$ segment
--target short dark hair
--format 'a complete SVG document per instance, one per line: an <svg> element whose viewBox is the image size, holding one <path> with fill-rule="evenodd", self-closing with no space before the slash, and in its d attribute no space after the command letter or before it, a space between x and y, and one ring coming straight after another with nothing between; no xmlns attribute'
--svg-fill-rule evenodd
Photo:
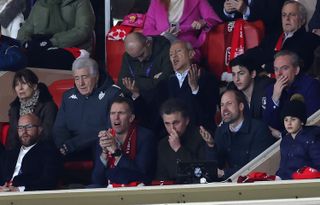
<svg viewBox="0 0 320 205"><path fill-rule="evenodd" d="M129 108L129 110L133 115L134 113L134 108L133 101L130 99L125 97L119 96L115 98L112 102L110 106L109 112L110 110L112 105L116 103L122 104L123 103L127 104Z"/></svg>
<svg viewBox="0 0 320 205"><path fill-rule="evenodd" d="M12 88L14 89L17 83L20 82L26 82L31 88L31 86L39 83L39 80L36 74L32 71L28 69L23 69L16 72L13 78L12 84Z"/></svg>
<svg viewBox="0 0 320 205"><path fill-rule="evenodd" d="M243 54L243 55L238 56L230 61L229 65L232 67L236 66L245 67L251 74L253 71L260 72L261 70L261 66L254 61L254 59L251 59L247 56Z"/></svg>
<svg viewBox="0 0 320 205"><path fill-rule="evenodd" d="M231 92L235 94L236 100L238 104L243 103L245 107L247 104L248 106L248 102L244 94L242 94L244 93L240 91L235 89L228 89L224 91L223 91L220 96L220 101L221 103L221 99L224 94L228 92Z"/></svg>
<svg viewBox="0 0 320 205"><path fill-rule="evenodd" d="M161 105L160 111L160 115L162 116L165 114L169 115L170 114L177 112L181 113L184 118L188 118L189 116L189 111L187 106L185 102L182 100L178 98L171 98L167 100Z"/></svg>

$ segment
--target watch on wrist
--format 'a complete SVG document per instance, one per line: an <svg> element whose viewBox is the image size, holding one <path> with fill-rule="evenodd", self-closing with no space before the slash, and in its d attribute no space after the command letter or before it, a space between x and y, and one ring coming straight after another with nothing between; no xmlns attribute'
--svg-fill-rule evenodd
<svg viewBox="0 0 320 205"><path fill-rule="evenodd" d="M117 149L113 152L115 153L110 154L114 157L117 157L122 155L122 153L121 149Z"/></svg>

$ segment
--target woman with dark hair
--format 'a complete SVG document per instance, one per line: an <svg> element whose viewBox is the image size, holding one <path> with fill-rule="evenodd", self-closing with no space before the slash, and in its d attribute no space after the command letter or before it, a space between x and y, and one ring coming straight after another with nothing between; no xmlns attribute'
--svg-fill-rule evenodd
<svg viewBox="0 0 320 205"><path fill-rule="evenodd" d="M41 139L44 140L52 140L52 129L55 119L57 111L57 107L53 100L51 95L47 87L44 83L39 82L38 78L34 72L28 69L24 69L17 72L14 76L12 83L12 89L16 92L17 96L15 100L10 104L9 115L9 119L10 127L7 141L6 142L6 149L11 149L19 145L18 135L17 130L17 125L19 117L26 114L30 113L34 113L40 118L42 125L43 129Z"/></svg>

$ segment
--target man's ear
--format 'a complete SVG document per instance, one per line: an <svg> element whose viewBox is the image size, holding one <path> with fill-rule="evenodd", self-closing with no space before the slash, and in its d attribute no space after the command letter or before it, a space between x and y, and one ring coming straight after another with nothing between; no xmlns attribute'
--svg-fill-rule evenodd
<svg viewBox="0 0 320 205"><path fill-rule="evenodd" d="M244 111L244 104L241 102L239 105L239 107L240 111Z"/></svg>
<svg viewBox="0 0 320 205"><path fill-rule="evenodd" d="M194 57L196 53L195 53L194 49L190 50L189 51L189 59L192 60L193 60Z"/></svg>
<svg viewBox="0 0 320 205"><path fill-rule="evenodd" d="M300 71L300 66L297 66L296 68L295 75L298 75Z"/></svg>
<svg viewBox="0 0 320 205"><path fill-rule="evenodd" d="M251 73L251 78L254 79L255 78L257 73L256 70L253 70Z"/></svg>
<svg viewBox="0 0 320 205"><path fill-rule="evenodd" d="M135 118L135 114L131 114L130 119L129 117L129 122L132 123L133 122Z"/></svg>

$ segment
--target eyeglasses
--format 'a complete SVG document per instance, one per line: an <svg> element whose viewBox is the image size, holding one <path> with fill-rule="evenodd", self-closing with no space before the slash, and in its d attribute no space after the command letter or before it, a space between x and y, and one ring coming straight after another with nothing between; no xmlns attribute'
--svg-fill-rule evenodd
<svg viewBox="0 0 320 205"><path fill-rule="evenodd" d="M25 125L18 125L17 128L18 132L22 132L26 129L28 131L29 131L34 127L39 127L39 125L36 125L29 124Z"/></svg>

